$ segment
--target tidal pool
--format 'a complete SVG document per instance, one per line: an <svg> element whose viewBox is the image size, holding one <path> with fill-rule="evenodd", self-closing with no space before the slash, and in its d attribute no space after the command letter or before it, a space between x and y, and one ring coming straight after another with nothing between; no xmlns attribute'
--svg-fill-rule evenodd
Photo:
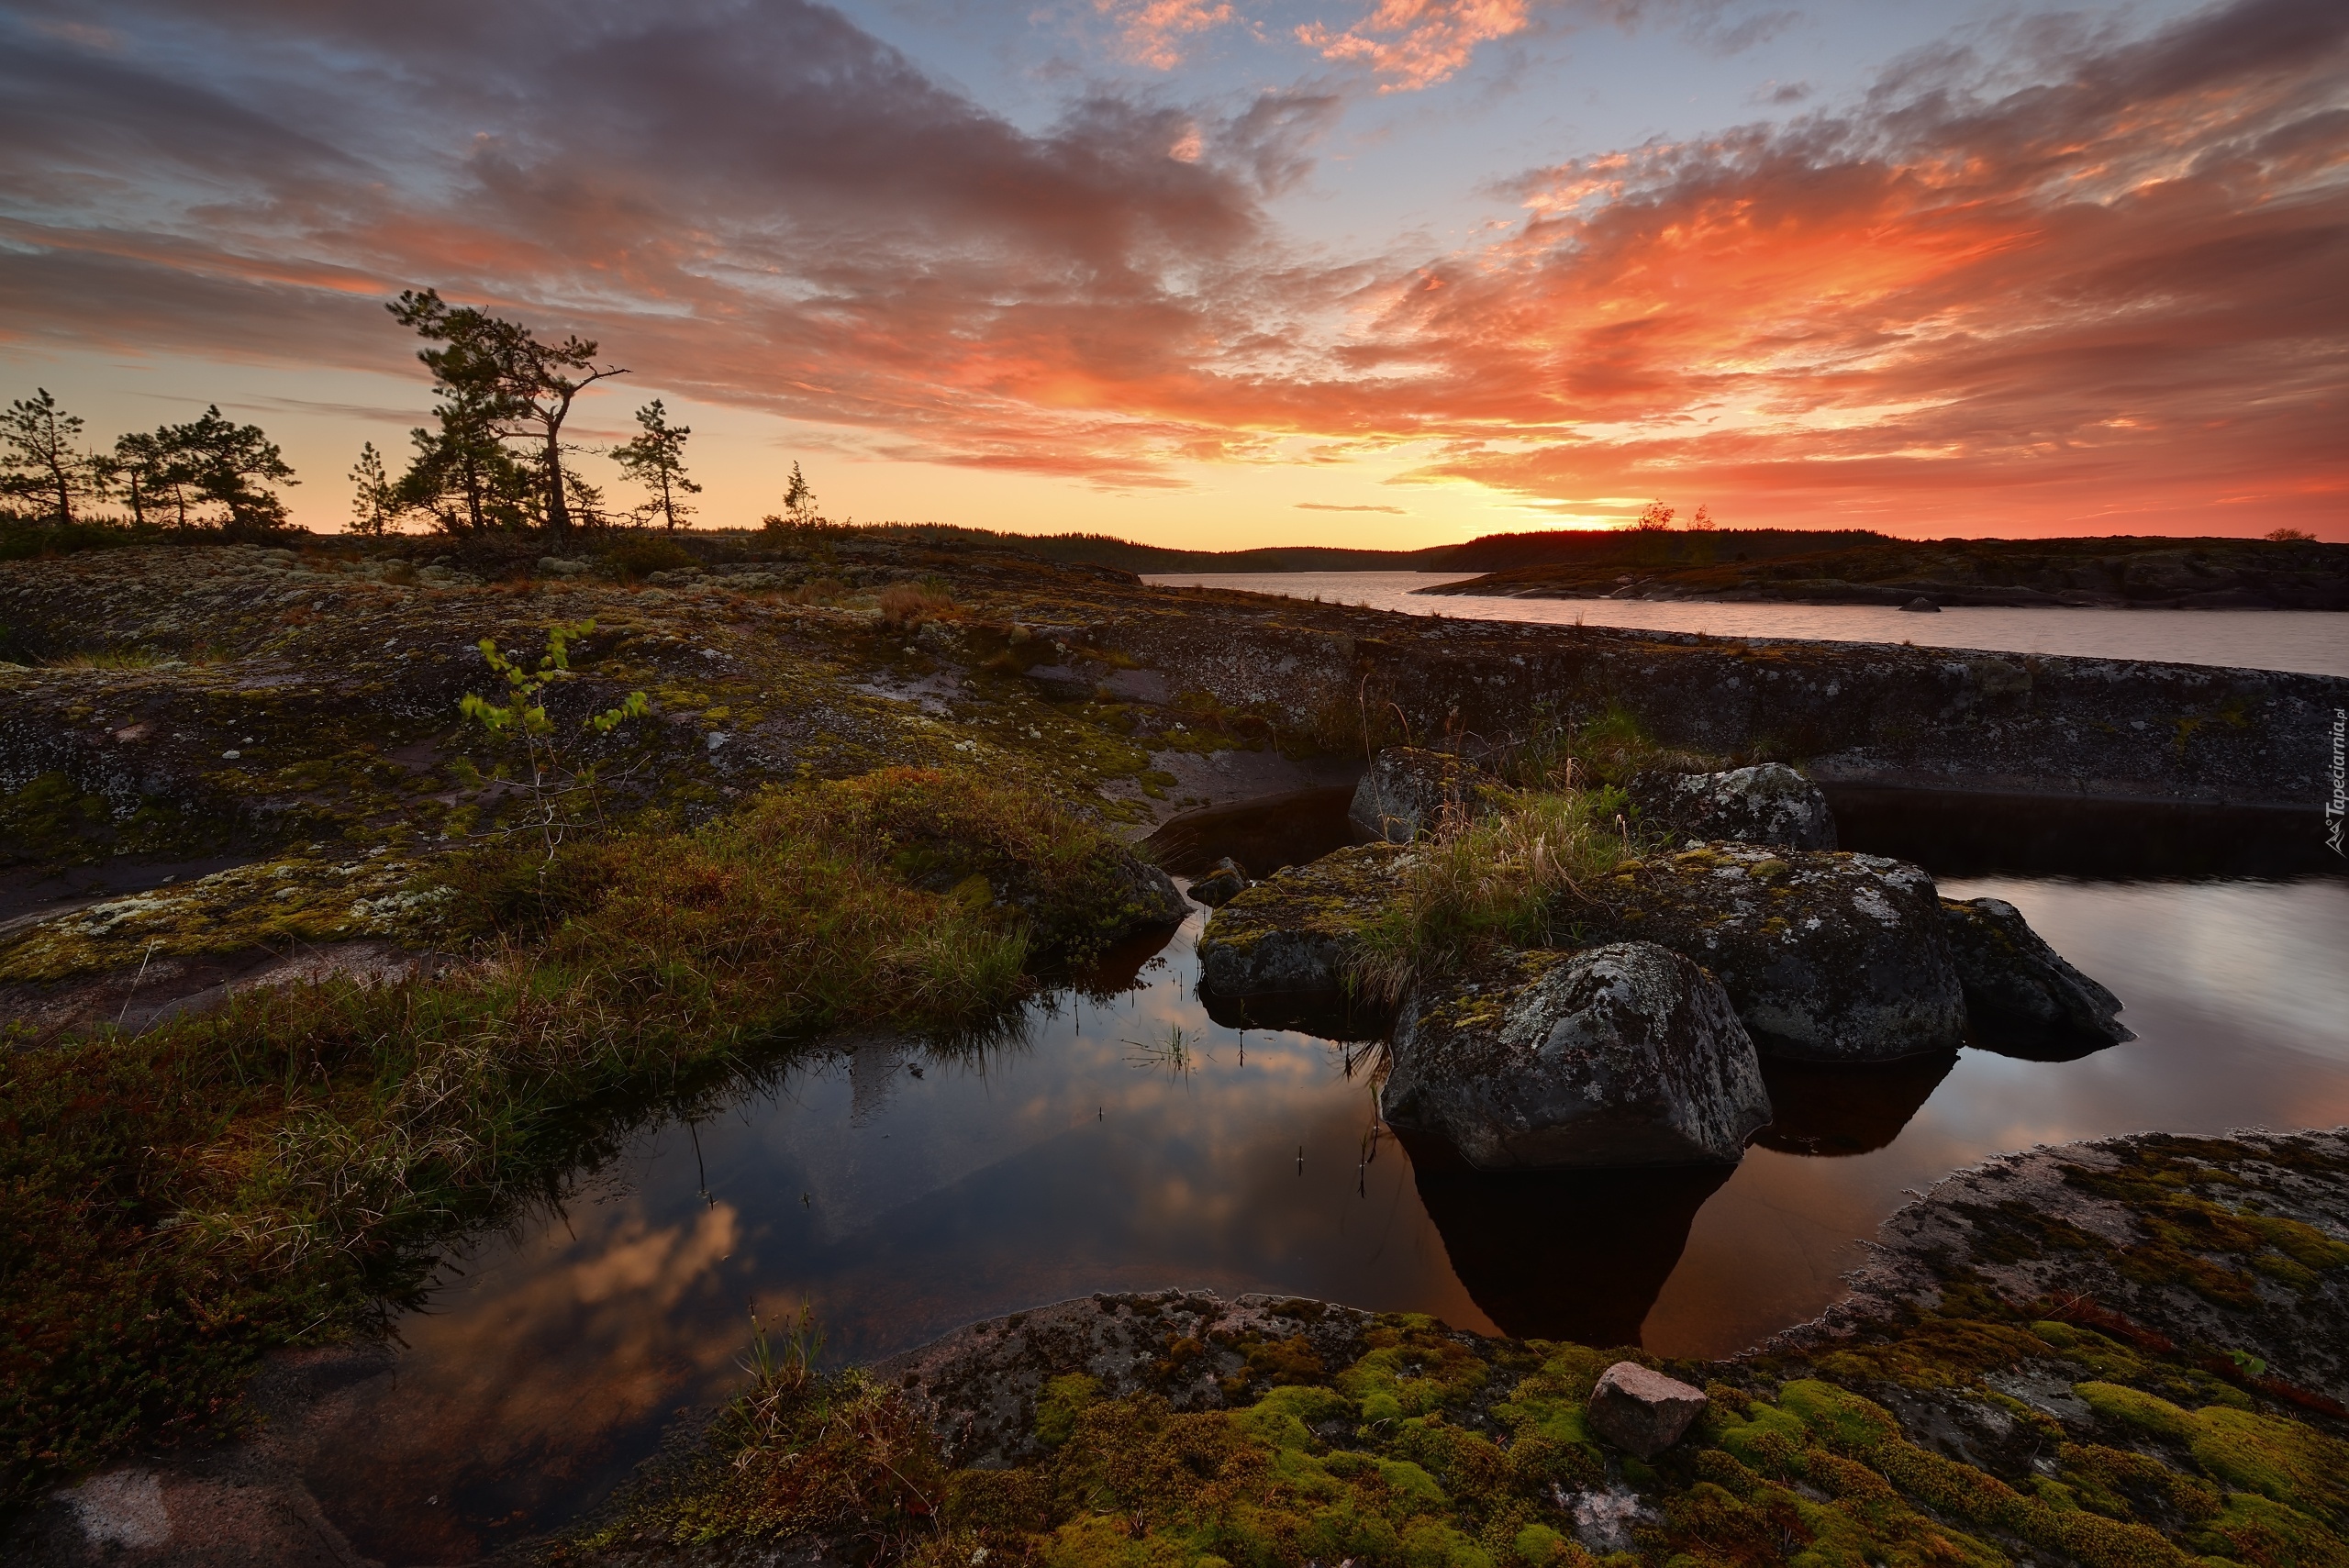
<svg viewBox="0 0 2349 1568"><path fill-rule="evenodd" d="M1728 1353L1826 1307L1879 1221L1914 1190L1996 1151L2132 1130L2336 1125L2349 1117L2349 879L2326 863L2309 824L2251 816L2109 819L2159 876L2113 877L2095 822L2034 832L2032 808L1932 813L1855 798L1844 813L1846 844L1920 858L1952 895L2009 898L2058 950L2120 994L2137 1040L2068 1062L2022 1061L1977 1050L1873 1069L1773 1068L1777 1118L1735 1170L1484 1177L1408 1151L1378 1127L1364 1047L1214 1025L1192 994L1200 911L1152 954L1127 953L1125 987L1105 999L1066 995L1031 1006L1017 1040L978 1050L875 1039L807 1060L707 1119L648 1130L568 1202L450 1264L428 1307L402 1322L405 1353L309 1480L359 1550L395 1564L457 1560L572 1517L609 1494L685 1408L721 1398L737 1382L751 1327L813 1306L834 1360L864 1361L919 1343L963 1321L1096 1291L1184 1286L1293 1294L1432 1314L1473 1329L1641 1343L1667 1355ZM1336 799L1195 822L1167 851L1174 865L1236 850L1258 870L1331 847Z"/></svg>

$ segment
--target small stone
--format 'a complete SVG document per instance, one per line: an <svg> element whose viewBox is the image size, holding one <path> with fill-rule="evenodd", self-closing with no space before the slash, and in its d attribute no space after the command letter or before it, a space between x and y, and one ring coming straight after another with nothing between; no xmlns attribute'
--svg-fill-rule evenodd
<svg viewBox="0 0 2349 1568"><path fill-rule="evenodd" d="M1598 1379L1587 1406L1587 1424L1598 1435L1646 1461L1676 1442L1708 1404L1703 1391L1631 1361L1615 1362Z"/></svg>
<svg viewBox="0 0 2349 1568"><path fill-rule="evenodd" d="M1928 613L1939 613L1941 607L1930 598L1919 595L1899 607L1905 612Z"/></svg>
<svg viewBox="0 0 2349 1568"><path fill-rule="evenodd" d="M1190 889L1190 898L1207 907L1219 907L1246 889L1250 884L1244 869L1230 857L1226 857L1207 875L1194 882Z"/></svg>

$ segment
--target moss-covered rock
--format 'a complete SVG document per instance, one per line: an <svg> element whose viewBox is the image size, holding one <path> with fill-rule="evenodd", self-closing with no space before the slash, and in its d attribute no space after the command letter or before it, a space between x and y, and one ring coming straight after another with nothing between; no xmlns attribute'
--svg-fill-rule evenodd
<svg viewBox="0 0 2349 1568"><path fill-rule="evenodd" d="M1604 1167L1739 1161L1747 1136L1771 1118L1753 1046L1716 980L1686 958L1652 944L1626 941L1570 953L1506 951L1471 973L1408 1001L1392 1044L1379 1104L1385 1120L1398 1130L1441 1139L1477 1169Z"/></svg>
<svg viewBox="0 0 2349 1568"><path fill-rule="evenodd" d="M1390 906L1408 850L1391 843L1350 846L1306 865L1288 868L1244 890L1217 910L1198 941L1201 995L1217 1017L1273 1021L1283 1010L1343 1003L1348 995L1347 978L1364 929Z"/></svg>
<svg viewBox="0 0 2349 1568"><path fill-rule="evenodd" d="M1964 1000L1936 890L1931 877L1919 867L1876 856L1714 843L1625 864L1600 892L1609 908L1604 925L1620 937L1655 942L1696 961L1717 975L1761 1053L1802 1060L1871 1062L1954 1049L1963 1039Z"/></svg>

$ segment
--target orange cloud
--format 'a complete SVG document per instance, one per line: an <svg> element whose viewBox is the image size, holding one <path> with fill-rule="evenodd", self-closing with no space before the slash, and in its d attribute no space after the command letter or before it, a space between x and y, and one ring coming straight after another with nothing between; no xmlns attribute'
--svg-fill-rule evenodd
<svg viewBox="0 0 2349 1568"><path fill-rule="evenodd" d="M1467 63L1477 45L1521 32L1529 23L1527 0L1381 0L1374 12L1352 28L1336 31L1318 22L1298 27L1296 37L1330 61L1363 62L1384 79L1380 92L1411 91L1448 80Z"/></svg>
<svg viewBox="0 0 2349 1568"><path fill-rule="evenodd" d="M1097 11L1117 19L1127 53L1137 61L1163 71L1177 67L1185 59L1184 39L1233 21L1235 14L1230 4L1208 0L1095 0Z"/></svg>

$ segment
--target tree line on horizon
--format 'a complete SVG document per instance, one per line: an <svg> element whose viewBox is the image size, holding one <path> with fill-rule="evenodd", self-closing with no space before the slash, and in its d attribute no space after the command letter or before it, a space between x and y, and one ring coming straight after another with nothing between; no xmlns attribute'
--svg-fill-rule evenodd
<svg viewBox="0 0 2349 1568"><path fill-rule="evenodd" d="M577 530L659 524L673 531L696 513L687 498L701 492L684 462L690 427L672 423L662 398L636 409L637 435L604 451L647 497L624 515L610 512L603 490L579 473L572 460L588 450L565 439L563 430L576 395L599 381L629 373L625 367L597 362L599 344L573 334L548 342L522 325L472 306L451 306L427 289L405 291L385 308L426 342L417 356L432 376L433 424L412 429L408 464L395 475L373 442L365 443L349 476L354 486L351 532L383 536L417 519L446 536L535 531L559 548ZM213 405L196 420L120 436L109 450L87 450L83 418L66 411L45 387L0 414L0 493L14 522L69 528L96 525L236 538L272 534L290 526L280 487L300 483L261 427L231 421ZM814 494L795 461L775 527L818 525ZM128 516L98 517L93 508L106 503L128 505Z"/></svg>

